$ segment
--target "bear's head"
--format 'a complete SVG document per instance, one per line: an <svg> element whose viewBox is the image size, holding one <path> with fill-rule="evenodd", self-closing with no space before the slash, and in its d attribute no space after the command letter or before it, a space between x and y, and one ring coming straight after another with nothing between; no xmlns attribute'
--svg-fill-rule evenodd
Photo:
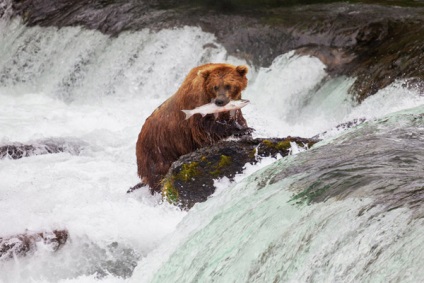
<svg viewBox="0 0 424 283"><path fill-rule="evenodd" d="M204 81L204 90L211 102L214 101L217 106L224 106L231 100L237 100L241 99L241 92L247 87L247 80L246 75L249 69L245 66L235 66L227 64L211 64L209 67L199 71L198 75L203 77Z"/></svg>

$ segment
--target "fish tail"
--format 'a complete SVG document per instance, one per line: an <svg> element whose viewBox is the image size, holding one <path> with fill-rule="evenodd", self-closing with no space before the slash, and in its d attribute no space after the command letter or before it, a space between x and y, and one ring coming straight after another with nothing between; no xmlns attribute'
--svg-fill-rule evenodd
<svg viewBox="0 0 424 283"><path fill-rule="evenodd" d="M189 119L192 115L190 110L180 110L186 115L185 120Z"/></svg>

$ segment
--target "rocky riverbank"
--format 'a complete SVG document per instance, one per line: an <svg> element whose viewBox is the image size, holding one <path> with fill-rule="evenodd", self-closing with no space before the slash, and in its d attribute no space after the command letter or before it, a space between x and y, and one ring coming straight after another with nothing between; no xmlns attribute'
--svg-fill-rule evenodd
<svg viewBox="0 0 424 283"><path fill-rule="evenodd" d="M79 25L115 36L124 31L148 28L154 30L185 26L198 26L216 36L218 42L224 46L230 54L246 60L256 67L268 67L275 57L290 50L298 50L299 54L316 56L324 62L330 75L335 76L350 76L358 78L351 89L352 95L360 101L398 79L405 79L408 84L421 87L424 76L424 71L421 67L424 63L424 8L420 2L403 1L404 5L412 5L416 7L404 7L391 5L338 3L305 5L285 5L304 1L262 1L262 4L239 5L239 1L220 1L214 5L203 5L206 1L136 1L104 0L90 1L14 0L12 4L12 16L21 16L28 25L55 26L59 27Z"/></svg>

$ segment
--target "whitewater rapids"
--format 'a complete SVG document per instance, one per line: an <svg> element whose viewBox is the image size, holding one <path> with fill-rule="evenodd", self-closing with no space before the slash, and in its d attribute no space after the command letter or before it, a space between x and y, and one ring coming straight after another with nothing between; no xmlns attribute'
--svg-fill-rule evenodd
<svg viewBox="0 0 424 283"><path fill-rule="evenodd" d="M27 157L18 160L0 159L0 236L14 235L27 231L49 231L55 229L68 229L71 239L58 253L52 253L48 245L40 245L34 255L9 261L0 261L0 282L147 282L168 274L154 276L169 257L172 267L172 253L180 248L183 255L185 242L192 246L204 239L200 231L218 231L215 226L206 227L212 216L231 219L232 199L253 193L244 178L267 163L251 168L233 185L221 180L218 193L206 203L197 205L188 213L162 202L159 196L151 196L146 190L126 195L127 189L137 183L135 156L135 141L144 121L157 106L175 92L190 69L198 65L209 62L247 63L228 55L212 35L190 27L152 32L148 30L121 33L117 38L110 38L96 31L89 31L76 27L59 29L55 28L26 27L17 20L0 20L0 146L16 142L34 144L47 140L60 140L78 147L78 153L72 152ZM402 82L395 83L358 105L354 103L347 92L355 78L337 78L328 80L324 65L316 58L295 56L292 52L278 56L270 67L256 70L252 67L249 73L249 85L243 96L252 103L244 109L244 115L258 137L283 137L288 135L310 137L327 131L324 142L331 143L341 130L334 130L336 125L356 119L377 119L394 112L424 105L424 97L418 90L402 88ZM292 231L307 221L313 223L334 213L343 207L343 203L331 202L317 204L322 208L321 214L309 216L313 208L305 207L299 215L294 207L284 205L285 217L281 219L280 229ZM331 222L332 229L325 230L332 241L331 232L350 215L358 212L359 204L354 200L349 200L349 209L338 216L339 222ZM394 212L385 221L397 220L402 225L403 216ZM240 260L233 268L232 277L246 266ZM289 200L291 193L282 191L280 203ZM260 235L274 232L258 224ZM296 233L305 234L304 229L316 229L312 226L305 226ZM311 268L306 263L292 268ZM312 245L322 245L321 241L311 241ZM256 219L253 214L243 222ZM419 235L422 231L417 229L411 235ZM260 197L272 197L272 188L270 193ZM294 251L284 246L283 252ZM284 159L277 164L287 166ZM249 234L258 232L254 226ZM326 273L315 275L323 279ZM266 171L256 173L260 178Z"/></svg>

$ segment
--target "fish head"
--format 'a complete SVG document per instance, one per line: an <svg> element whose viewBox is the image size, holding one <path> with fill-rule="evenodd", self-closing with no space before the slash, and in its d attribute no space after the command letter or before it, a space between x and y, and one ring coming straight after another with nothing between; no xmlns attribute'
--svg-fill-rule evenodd
<svg viewBox="0 0 424 283"><path fill-rule="evenodd" d="M241 92L247 87L247 80L246 75L248 70L246 66L235 66L227 64L212 64L213 67L209 67L208 69L200 71L200 73L204 79L204 89L210 100L218 106L224 106L232 100L241 100Z"/></svg>

